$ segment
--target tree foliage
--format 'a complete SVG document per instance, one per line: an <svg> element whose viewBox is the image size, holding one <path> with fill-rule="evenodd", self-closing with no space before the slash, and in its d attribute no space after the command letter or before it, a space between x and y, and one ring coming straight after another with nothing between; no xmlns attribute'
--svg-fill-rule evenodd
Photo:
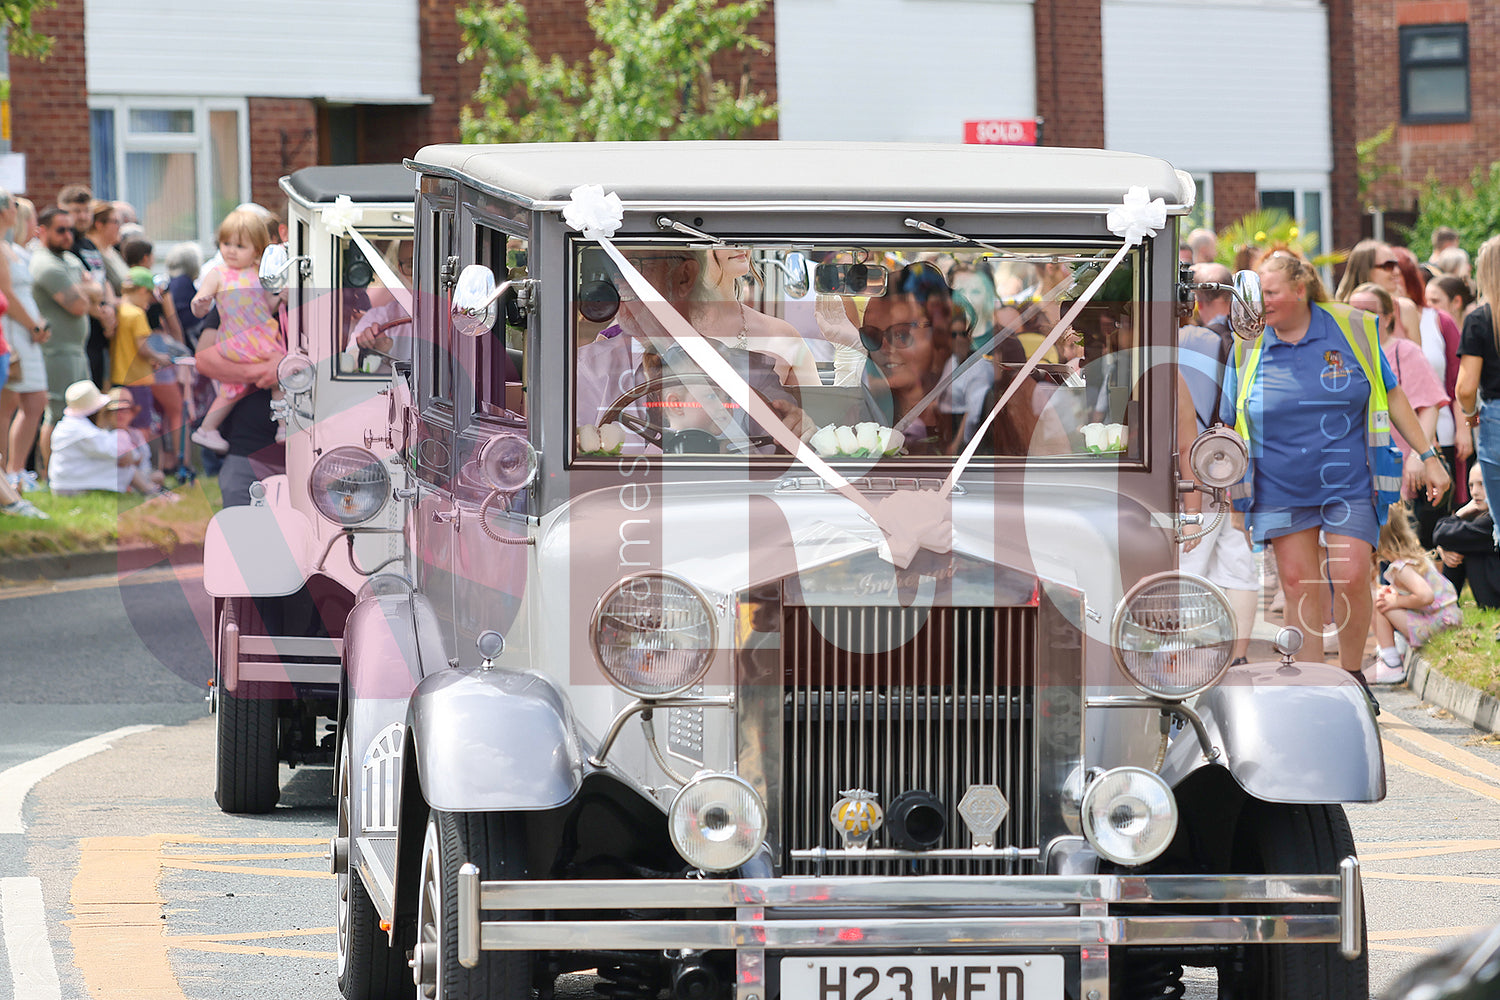
<svg viewBox="0 0 1500 1000"><path fill-rule="evenodd" d="M543 61L532 48L525 10L520 0L499 3L475 0L457 13L464 45L459 59L483 61L480 84L472 97L479 110L465 107L460 120L464 142L507 142L588 140L731 139L775 118L776 108L764 93L750 90L748 70L734 84L715 77L710 64L718 53L768 50L766 42L748 33L749 22L763 9L765 0L719 4L712 0L671 0L662 6L650 0L586 0L587 20L600 44L583 62L569 64L556 55Z"/></svg>
<svg viewBox="0 0 1500 1000"><path fill-rule="evenodd" d="M1397 164L1381 161L1380 151L1394 138L1396 123L1391 123L1379 132L1356 143L1358 196L1362 205L1369 205L1373 191L1386 177L1401 176L1401 167Z"/></svg>
<svg viewBox="0 0 1500 1000"><path fill-rule="evenodd" d="M1430 177L1419 197L1420 210L1413 227L1402 227L1409 246L1424 247L1429 245L1432 232L1440 226L1449 226L1459 233L1461 246L1473 256L1488 237L1500 233L1500 161L1485 167L1476 167L1467 182L1450 186L1441 184L1435 177Z"/></svg>
<svg viewBox="0 0 1500 1000"><path fill-rule="evenodd" d="M8 33L7 43L10 54L18 57L45 60L50 54L54 41L52 37L37 32L33 25L33 19L36 14L55 7L57 0L0 0L0 11L3 15Z"/></svg>
<svg viewBox="0 0 1500 1000"><path fill-rule="evenodd" d="M1253 248L1263 252L1290 249L1305 256L1316 266L1332 265L1344 259L1344 255L1336 253L1319 254L1319 241L1316 232L1309 232L1284 211L1278 208L1261 208L1247 214L1218 233L1217 261L1227 266L1233 268L1238 252L1245 248Z"/></svg>

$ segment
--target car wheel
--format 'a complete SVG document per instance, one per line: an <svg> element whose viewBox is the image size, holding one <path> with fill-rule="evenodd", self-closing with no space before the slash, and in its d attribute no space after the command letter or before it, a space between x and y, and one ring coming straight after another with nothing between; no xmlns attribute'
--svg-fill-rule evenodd
<svg viewBox="0 0 1500 1000"><path fill-rule="evenodd" d="M1242 814L1236 844L1238 870L1252 874L1335 874L1342 859L1355 854L1353 838L1343 809L1336 805L1281 804L1251 801ZM1316 998L1323 1000L1367 1000L1368 992L1368 957L1362 932L1360 957L1351 961L1340 956L1338 944L1274 945L1246 947L1243 964L1220 972L1220 996L1258 1000L1274 998ZM1336 904L1298 904L1290 913L1336 913ZM1289 912L1284 905L1276 911Z"/></svg>
<svg viewBox="0 0 1500 1000"><path fill-rule="evenodd" d="M225 813L265 813L274 808L279 798L277 701L260 695L259 684L241 683L235 693L218 686L216 721L216 800ZM222 656L224 626L233 608L242 624L251 602L243 599L230 599L220 612L219 641L216 645L216 656ZM222 678L222 669L215 674Z"/></svg>
<svg viewBox="0 0 1500 1000"><path fill-rule="evenodd" d="M474 968L464 968L458 960L456 881L460 867L470 861L478 867L481 881L523 876L524 871L523 832L518 816L504 813L449 813L434 810L430 815L423 843L418 901L417 932L412 968L419 996L437 1000L526 1000L531 994L534 958L530 952L482 951ZM520 920L522 914L508 914Z"/></svg>
<svg viewBox="0 0 1500 1000"><path fill-rule="evenodd" d="M383 1000L410 996L411 986L404 951L391 945L388 935L380 929L378 913L359 875L352 867L352 788L355 780L345 735L340 741L337 781L337 837L348 847L336 869L337 899L337 972L339 989L347 1000Z"/></svg>

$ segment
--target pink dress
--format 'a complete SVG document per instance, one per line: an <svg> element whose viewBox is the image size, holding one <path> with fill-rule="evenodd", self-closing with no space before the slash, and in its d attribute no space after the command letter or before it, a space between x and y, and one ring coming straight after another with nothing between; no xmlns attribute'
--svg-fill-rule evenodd
<svg viewBox="0 0 1500 1000"><path fill-rule="evenodd" d="M220 261L211 266L221 275L221 287L216 297L221 334L218 346L226 359L237 362L263 362L285 354L286 348L277 320L271 309L255 268L231 269ZM253 387L242 383L220 383L220 393L230 399L237 399Z"/></svg>
<svg viewBox="0 0 1500 1000"><path fill-rule="evenodd" d="M1462 612L1458 605L1458 596L1452 583L1429 561L1424 568L1408 560L1400 559L1390 563L1385 575L1386 581L1394 586L1394 579L1400 567L1407 566L1419 572L1432 590L1434 595L1433 601L1425 608L1407 609L1407 619L1410 633L1408 640L1412 646L1422 646L1436 633L1462 623Z"/></svg>

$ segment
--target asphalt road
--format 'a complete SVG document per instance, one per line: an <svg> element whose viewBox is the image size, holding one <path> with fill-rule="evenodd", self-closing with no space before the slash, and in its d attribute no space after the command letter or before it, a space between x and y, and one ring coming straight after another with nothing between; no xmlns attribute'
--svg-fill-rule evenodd
<svg viewBox="0 0 1500 1000"><path fill-rule="evenodd" d="M24 800L24 832L4 832L4 809L0 807L0 894L5 924L0 959L0 995L29 1000L98 996L153 1000L335 997L333 886L321 854L334 820L328 769L284 771L283 802L265 818L224 816L212 800L213 725L201 700L210 664L203 630L207 615L191 572L179 581L157 570L114 587L109 581L81 581L54 592L0 591L0 636L6 644L0 669L0 771L120 727L146 726L40 778ZM1365 874L1373 989L1377 992L1418 958L1479 926L1500 922L1500 746L1429 710L1403 690L1382 693L1389 793L1385 803L1349 807ZM24 902L31 886L38 890L38 938L25 939ZM1215 996L1211 973L1190 973L1189 997ZM564 993L588 995L585 979L568 984Z"/></svg>

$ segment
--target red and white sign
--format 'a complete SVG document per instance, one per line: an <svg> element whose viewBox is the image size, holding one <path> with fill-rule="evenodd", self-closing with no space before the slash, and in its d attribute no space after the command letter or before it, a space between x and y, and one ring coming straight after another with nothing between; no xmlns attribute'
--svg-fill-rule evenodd
<svg viewBox="0 0 1500 1000"><path fill-rule="evenodd" d="M975 144L1037 145L1037 123L1035 119L1002 120L989 120L967 121L964 124L964 143Z"/></svg>

